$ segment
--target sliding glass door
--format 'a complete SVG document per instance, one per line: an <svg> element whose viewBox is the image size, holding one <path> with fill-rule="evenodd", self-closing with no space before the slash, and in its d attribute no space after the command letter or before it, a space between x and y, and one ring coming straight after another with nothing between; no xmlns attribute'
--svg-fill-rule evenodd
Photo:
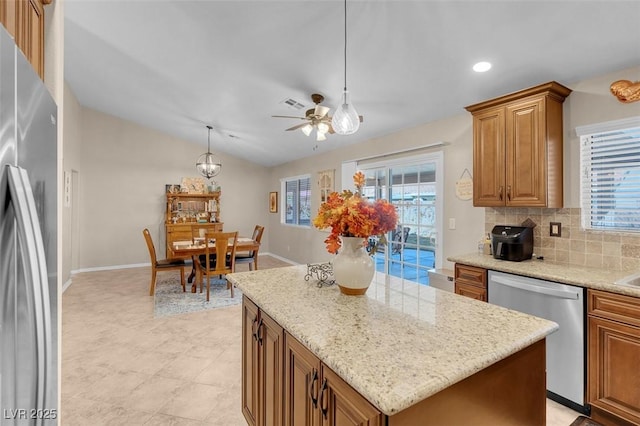
<svg viewBox="0 0 640 426"><path fill-rule="evenodd" d="M428 285L428 270L438 267L441 262L439 258L438 239L440 227L441 174L442 153L430 155L385 165L357 165L367 176L363 195L370 199L387 199L397 208L399 220L396 230L387 234L387 245L381 245L375 256L377 270L402 278Z"/></svg>

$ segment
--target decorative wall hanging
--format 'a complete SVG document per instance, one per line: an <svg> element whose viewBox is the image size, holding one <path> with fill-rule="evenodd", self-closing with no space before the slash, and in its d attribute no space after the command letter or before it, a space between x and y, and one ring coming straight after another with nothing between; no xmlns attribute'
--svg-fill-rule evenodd
<svg viewBox="0 0 640 426"><path fill-rule="evenodd" d="M278 211L278 196L277 198L278 193L276 192L270 192L269 195L269 212L272 213L277 213Z"/></svg>
<svg viewBox="0 0 640 426"><path fill-rule="evenodd" d="M334 191L334 179L335 169L331 169L318 172L318 185L320 197L320 203L324 203L327 199L330 193Z"/></svg>
<svg viewBox="0 0 640 426"><path fill-rule="evenodd" d="M181 188L182 192L186 192L190 194L205 194L205 183L204 178L198 177L182 177Z"/></svg>
<svg viewBox="0 0 640 426"><path fill-rule="evenodd" d="M456 182L456 196L461 200L468 200L472 199L473 195L473 179L471 174L467 168L465 168L459 179Z"/></svg>
<svg viewBox="0 0 640 426"><path fill-rule="evenodd" d="M628 80L619 80L612 83L610 87L611 93L621 102L625 103L629 103L637 101L640 101L640 81L633 82Z"/></svg>

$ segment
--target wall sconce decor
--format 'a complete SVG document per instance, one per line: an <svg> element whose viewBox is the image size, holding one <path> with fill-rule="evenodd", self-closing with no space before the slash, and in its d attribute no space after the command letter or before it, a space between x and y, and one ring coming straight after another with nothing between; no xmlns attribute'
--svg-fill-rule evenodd
<svg viewBox="0 0 640 426"><path fill-rule="evenodd" d="M621 102L625 103L629 103L637 101L640 101L640 81L633 82L628 80L619 80L612 83L610 87L611 93Z"/></svg>

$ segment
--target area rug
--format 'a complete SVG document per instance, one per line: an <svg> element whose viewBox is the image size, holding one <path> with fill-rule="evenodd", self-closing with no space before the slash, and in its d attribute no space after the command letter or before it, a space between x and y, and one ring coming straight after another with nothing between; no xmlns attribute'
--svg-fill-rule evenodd
<svg viewBox="0 0 640 426"><path fill-rule="evenodd" d="M206 282L203 287L203 293L199 293L199 287L196 293L190 293L191 284L187 283L186 292L183 292L178 277L158 277L155 292L155 296L154 317L161 317L189 313L236 305L242 303L242 292L238 289L234 287L234 297L232 298L225 279L211 278L210 301L206 302Z"/></svg>
<svg viewBox="0 0 640 426"><path fill-rule="evenodd" d="M602 426L601 424L594 421L584 416L580 416L573 421L570 426Z"/></svg>

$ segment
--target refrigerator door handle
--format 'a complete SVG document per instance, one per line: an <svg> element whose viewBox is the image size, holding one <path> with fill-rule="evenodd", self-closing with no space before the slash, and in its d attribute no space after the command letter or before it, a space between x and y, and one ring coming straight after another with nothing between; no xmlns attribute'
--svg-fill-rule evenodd
<svg viewBox="0 0 640 426"><path fill-rule="evenodd" d="M490 280L501 285L512 287L526 291L538 293L559 298L570 299L576 300L580 298L580 294L575 291L568 291L560 289L555 289L543 286L521 282L514 279L497 276L493 276Z"/></svg>
<svg viewBox="0 0 640 426"><path fill-rule="evenodd" d="M32 283L35 312L37 351L37 380L35 392L36 409L49 409L48 390L51 385L52 351L48 280L47 269L43 239L37 213L34 197L26 170L12 165L7 165L9 196L14 208L17 227L19 245L23 251L22 257L25 277L28 283ZM43 424L41 418L36 424Z"/></svg>

